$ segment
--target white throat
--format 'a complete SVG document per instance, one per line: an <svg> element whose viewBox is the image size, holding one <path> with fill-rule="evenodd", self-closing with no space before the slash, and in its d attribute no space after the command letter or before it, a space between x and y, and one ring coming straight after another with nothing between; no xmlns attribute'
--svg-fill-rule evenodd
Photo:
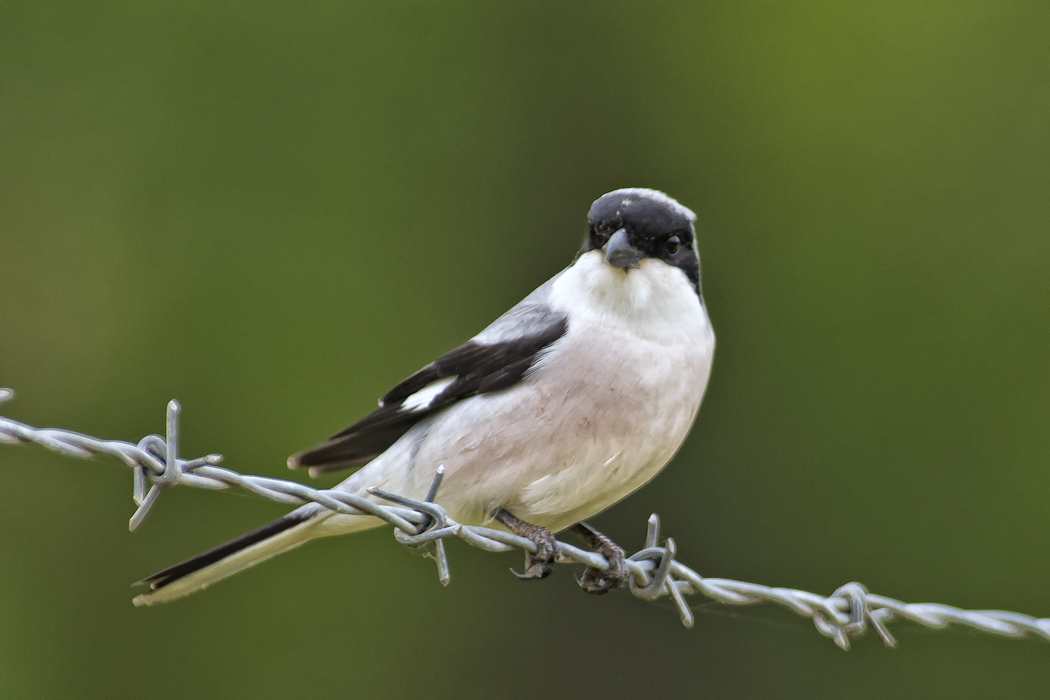
<svg viewBox="0 0 1050 700"><path fill-rule="evenodd" d="M691 282L682 270L656 259L648 258L642 261L639 268L626 270L607 265L601 251L595 250L583 254L577 261L554 281L550 297L551 306L570 315L570 327L573 320L587 318L598 321L628 323L638 334L653 337L662 336L689 328L700 330L697 326L708 326L707 315Z"/></svg>

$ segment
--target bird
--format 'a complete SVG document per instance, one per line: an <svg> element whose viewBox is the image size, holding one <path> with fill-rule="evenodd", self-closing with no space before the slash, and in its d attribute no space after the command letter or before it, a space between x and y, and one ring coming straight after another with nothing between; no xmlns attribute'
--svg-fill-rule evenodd
<svg viewBox="0 0 1050 700"><path fill-rule="evenodd" d="M308 468L311 476L356 468L336 489L378 501L371 487L423 501L438 467L445 469L438 502L459 523L502 528L535 542L537 552L527 554L522 578L535 579L548 575L558 554L555 533L570 529L610 563L607 571L587 568L578 582L587 591L601 594L622 584L628 576L623 548L585 522L652 480L678 451L696 419L711 373L715 338L702 292L694 212L659 190L625 187L600 196L589 208L585 240L572 262L478 334L397 384L380 400L378 408L324 442L289 457L289 468ZM137 582L151 589L133 600L139 606L175 600L313 539L362 531L384 523L374 516L341 514L309 503L256 530Z"/></svg>

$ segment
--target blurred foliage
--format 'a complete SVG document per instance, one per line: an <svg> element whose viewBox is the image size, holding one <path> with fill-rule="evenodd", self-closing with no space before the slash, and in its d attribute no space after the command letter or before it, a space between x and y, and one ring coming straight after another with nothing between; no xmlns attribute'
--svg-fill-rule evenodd
<svg viewBox="0 0 1050 700"><path fill-rule="evenodd" d="M704 573L828 592L850 579L900 599L1013 609L1048 617L1050 450L1050 196L1050 5L1028 2L828 3L14 2L0 3L0 383L20 392L4 415L132 441L161 428L165 400L182 399L186 455L222 451L238 470L284 476L283 457L345 426L406 374L465 339L572 259L591 200L617 186L664 188L699 213L705 291L720 340L713 381L692 438L664 475L595 522L629 548L640 544L648 512L659 511L687 561ZM440 588L431 562L410 555L384 531L314 543L176 605L134 610L126 583L280 514L281 507L230 494L171 492L137 534L127 534L131 478L119 465L75 463L33 448L0 450L0 698L349 696L455 698L557 695L851 698L1044 698L1050 674L1048 645L895 626L902 648L888 653L872 638L847 655L782 611L701 608L696 629L684 631L671 611L617 594L596 600L579 593L566 570L541 583L521 584L506 572L520 561L451 545L452 586Z"/></svg>

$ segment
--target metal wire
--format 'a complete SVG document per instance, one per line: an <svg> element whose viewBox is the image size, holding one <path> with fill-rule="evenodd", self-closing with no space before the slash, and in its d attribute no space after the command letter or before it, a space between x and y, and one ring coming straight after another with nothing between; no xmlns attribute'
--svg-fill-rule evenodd
<svg viewBox="0 0 1050 700"><path fill-rule="evenodd" d="M536 553L535 543L504 531L456 523L435 500L444 472L440 467L424 502L375 489L369 492L393 505L385 505L335 490L317 490L296 482L243 474L218 466L222 456L215 454L189 461L178 457L179 403L174 400L168 403L166 438L151 434L137 444L113 440L104 440L61 429L40 429L0 416L0 444L34 443L71 457L86 458L101 454L115 457L134 470L133 498L137 507L128 524L131 530L138 528L164 489L177 485L216 489L236 487L270 500L296 505L312 502L342 514L371 514L394 526L395 537L404 545L418 547L433 543L441 584L451 581L444 540L452 536L487 551L521 550ZM851 641L872 629L889 648L897 645L886 624L896 620L906 620L937 630L953 624L1004 637L1035 637L1050 641L1050 619L1039 619L1023 614L996 610L972 611L935 603L909 604L869 592L859 583L846 584L827 597L804 591L703 576L675 560L676 547L672 538L659 545L659 518L654 514L649 519L645 547L627 559L630 592L641 599L654 600L668 596L687 628L695 623L685 596L698 594L728 605L773 603L812 620L817 630L847 651ZM600 555L558 541L559 563L577 563L606 571L609 563ZM14 397L11 389L0 389L0 404Z"/></svg>

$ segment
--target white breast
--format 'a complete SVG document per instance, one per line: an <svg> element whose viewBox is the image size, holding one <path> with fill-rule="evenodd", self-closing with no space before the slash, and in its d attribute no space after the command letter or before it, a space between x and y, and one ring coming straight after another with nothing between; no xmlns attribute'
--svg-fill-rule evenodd
<svg viewBox="0 0 1050 700"><path fill-rule="evenodd" d="M459 403L413 429L390 450L359 473L363 479L401 493L424 493L438 464L447 470L437 498L455 519L467 524L488 522L493 509L503 507L521 519L557 530L589 517L620 500L659 473L683 442L698 410L710 372L715 339L706 312L687 277L679 270L651 258L629 272L605 264L599 251L585 254L554 280L546 304L568 316L568 332L544 353L526 380L509 390L482 395Z"/></svg>
<svg viewBox="0 0 1050 700"><path fill-rule="evenodd" d="M546 383L569 387L576 396L567 398L562 438L577 451L577 459L532 481L525 489L522 505L537 522L552 522L560 528L598 513L648 482L666 465L685 439L696 415L709 377L715 340L707 313L686 276L679 270L656 260L644 260L640 269L625 271L605 265L598 252L584 256L553 285L551 304L567 312L571 320L564 347L549 356L551 363L539 365Z"/></svg>

